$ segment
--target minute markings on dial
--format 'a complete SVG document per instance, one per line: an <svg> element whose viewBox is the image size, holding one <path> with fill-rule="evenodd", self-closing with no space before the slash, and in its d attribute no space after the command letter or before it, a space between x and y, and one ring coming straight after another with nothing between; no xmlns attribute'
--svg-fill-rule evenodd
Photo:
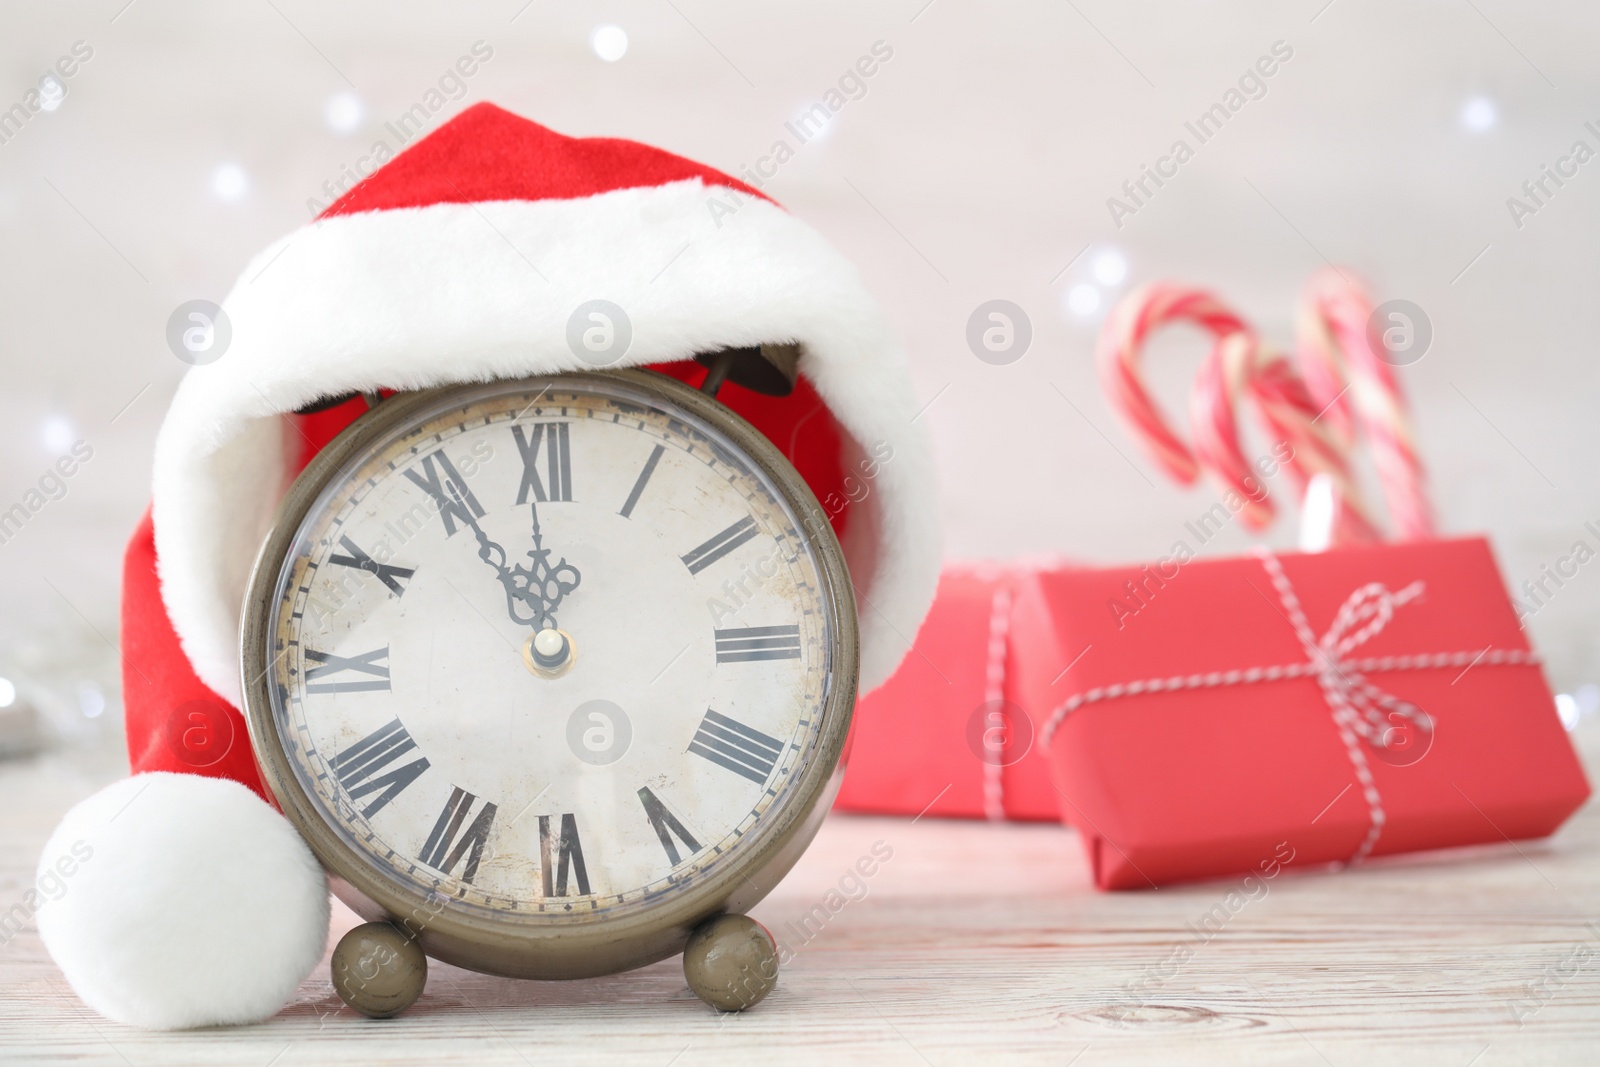
<svg viewBox="0 0 1600 1067"><path fill-rule="evenodd" d="M687 750L758 784L764 784L783 752L783 742L709 708Z"/></svg>
<svg viewBox="0 0 1600 1067"><path fill-rule="evenodd" d="M339 545L346 551L345 555L330 555L326 561L330 564L354 568L373 574L387 587L391 594L397 597L402 596L405 590L398 579L409 579L414 575L416 568L407 568L378 562L356 544L348 535L340 537Z"/></svg>
<svg viewBox="0 0 1600 1067"><path fill-rule="evenodd" d="M697 574L758 535L759 530L753 517L745 516L681 557L691 574Z"/></svg>
<svg viewBox="0 0 1600 1067"><path fill-rule="evenodd" d="M390 691L390 670L388 665L375 661L388 658L390 648L386 646L348 657L309 648L304 649L305 658L318 664L307 669L305 675L305 690L306 694L375 691ZM350 680L313 682L314 679L351 671Z"/></svg>

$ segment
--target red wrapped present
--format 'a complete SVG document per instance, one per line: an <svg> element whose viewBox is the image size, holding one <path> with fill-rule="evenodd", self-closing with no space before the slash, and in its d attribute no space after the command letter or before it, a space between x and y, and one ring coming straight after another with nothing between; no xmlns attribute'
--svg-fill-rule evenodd
<svg viewBox="0 0 1600 1067"><path fill-rule="evenodd" d="M896 674L858 704L845 779L836 804L839 810L876 814L1054 821L1060 817L1060 805L1037 741L1037 721L1024 713L1015 697L1008 641L1017 590L1030 572L1025 567L993 564L949 564L943 572L933 606Z"/></svg>
<svg viewBox="0 0 1600 1067"><path fill-rule="evenodd" d="M1035 713L1063 803L1064 819L1079 829L1099 888L1131 888L1247 872L1289 853L1296 868L1417 850L1548 836L1588 797L1589 787L1485 540L1468 538L1201 561L1167 559L1152 567L1042 571L1022 587L1012 617L1010 670L1014 700Z"/></svg>

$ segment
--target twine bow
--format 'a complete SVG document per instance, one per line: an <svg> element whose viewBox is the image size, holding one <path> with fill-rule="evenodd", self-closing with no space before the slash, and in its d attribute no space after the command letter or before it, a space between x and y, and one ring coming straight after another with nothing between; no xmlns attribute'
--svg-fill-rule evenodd
<svg viewBox="0 0 1600 1067"><path fill-rule="evenodd" d="M1367 748L1380 753L1389 748L1397 732L1396 715L1424 733L1432 732L1432 719L1418 707L1383 691L1368 680L1369 673L1484 665L1530 665L1540 662L1533 651L1486 648L1482 650L1358 658L1350 654L1389 625L1397 609L1421 596L1426 586L1419 579L1395 592L1377 581L1361 586L1345 600L1328 630L1319 640L1310 626L1302 606L1277 557L1266 549L1255 551L1307 656L1305 661L1111 684L1076 693L1055 710L1042 733L1048 747L1067 716L1085 705L1141 694L1251 684L1309 677L1317 680L1369 809L1369 831L1347 862L1356 864L1372 851L1386 822L1386 813L1368 761Z"/></svg>
<svg viewBox="0 0 1600 1067"><path fill-rule="evenodd" d="M1425 732L1432 730L1431 719L1416 706L1386 693L1368 681L1364 670L1381 669L1382 660L1352 660L1348 654L1387 627L1397 609L1422 595L1425 585L1419 580L1396 592L1375 581L1359 588L1347 598L1326 634L1319 640L1314 638L1300 610L1290 610L1291 621L1308 656L1307 667L1313 670L1329 704L1372 749L1389 748L1395 732L1393 715L1400 715ZM1300 607L1292 589L1285 583L1278 593L1287 606Z"/></svg>

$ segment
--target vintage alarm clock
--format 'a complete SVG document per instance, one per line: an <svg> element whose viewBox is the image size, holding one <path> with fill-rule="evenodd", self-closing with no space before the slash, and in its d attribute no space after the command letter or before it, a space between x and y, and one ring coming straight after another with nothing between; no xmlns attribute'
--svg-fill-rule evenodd
<svg viewBox="0 0 1600 1067"><path fill-rule="evenodd" d="M322 450L291 487L249 583L241 656L250 740L270 792L328 870L335 893L361 915L388 926L353 930L333 955L334 988L358 1011L390 1015L421 993L427 956L512 978L575 978L611 973L683 952L691 989L718 1008L739 1009L762 999L777 977L777 947L762 927L742 917L791 867L815 833L836 789L856 691L858 652L854 600L840 547L814 495L772 443L710 396L726 376L786 393L796 358L791 345L718 353L703 392L651 371L580 373L446 387L385 399Z"/></svg>
<svg viewBox="0 0 1600 1067"><path fill-rule="evenodd" d="M486 103L468 107L360 179L328 184L314 220L261 251L220 305L190 300L172 312L167 343L188 366L155 440L151 506L125 551L120 639L130 777L110 783L66 813L39 861L71 889L38 909L41 940L89 1007L126 1024L165 1029L260 1022L294 1001L334 999L312 976L327 956L331 890L369 921L332 949L334 988L370 1016L398 1013L422 990L428 957L500 975L554 978L613 973L682 952L689 988L720 1008L747 1008L773 988L781 947L745 914L797 860L828 808L846 753L854 698L886 680L909 649L937 584L939 547L927 426L898 340L851 264L754 184L635 141L567 137Z"/></svg>

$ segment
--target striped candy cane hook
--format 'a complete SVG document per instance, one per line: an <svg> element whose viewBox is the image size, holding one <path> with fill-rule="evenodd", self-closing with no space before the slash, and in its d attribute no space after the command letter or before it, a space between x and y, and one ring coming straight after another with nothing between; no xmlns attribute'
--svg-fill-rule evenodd
<svg viewBox="0 0 1600 1067"><path fill-rule="evenodd" d="M1296 315L1297 356L1311 394L1324 410L1323 419L1340 435L1343 451L1353 450L1357 428L1369 443L1384 498L1398 539L1418 539L1433 536L1434 526L1422 462L1418 453L1404 397L1380 339L1371 333L1372 304L1364 286L1336 268L1325 268L1314 274L1303 291Z"/></svg>
<svg viewBox="0 0 1600 1067"><path fill-rule="evenodd" d="M1263 481L1242 449L1237 414L1242 402L1252 396L1264 349L1255 335L1246 329L1220 338L1202 365L1190 397L1190 419L1195 451L1200 463L1225 495L1230 490L1239 495L1241 506L1235 509L1244 523L1252 529L1265 529L1277 514ZM1277 427L1267 418L1268 425L1276 432Z"/></svg>
<svg viewBox="0 0 1600 1067"><path fill-rule="evenodd" d="M1265 346L1240 316L1204 291L1157 283L1132 293L1114 309L1101 335L1097 358L1101 378L1115 409L1173 478L1189 485L1202 470L1224 491L1238 494L1240 519L1253 530L1268 526L1276 513L1266 488L1243 449L1236 411L1245 397L1253 401L1270 435L1291 448L1287 461L1301 488L1320 474L1331 480L1337 488L1333 538L1341 543L1375 540L1378 534L1361 501L1337 426L1322 423L1312 396L1286 356ZM1201 370L1191 397L1190 415L1195 441L1192 449L1174 432L1142 381L1139 360L1143 345L1157 326L1186 321L1208 330L1217 339Z"/></svg>
<svg viewBox="0 0 1600 1067"><path fill-rule="evenodd" d="M1146 340L1155 329L1171 323L1189 322L1220 338L1249 329L1243 320L1205 291L1158 283L1135 290L1115 306L1100 334L1097 349L1097 364L1102 386L1115 411L1127 422L1134 436L1143 442L1170 477L1182 484L1192 484L1199 476L1200 466L1191 450L1172 428L1143 383L1140 360Z"/></svg>

